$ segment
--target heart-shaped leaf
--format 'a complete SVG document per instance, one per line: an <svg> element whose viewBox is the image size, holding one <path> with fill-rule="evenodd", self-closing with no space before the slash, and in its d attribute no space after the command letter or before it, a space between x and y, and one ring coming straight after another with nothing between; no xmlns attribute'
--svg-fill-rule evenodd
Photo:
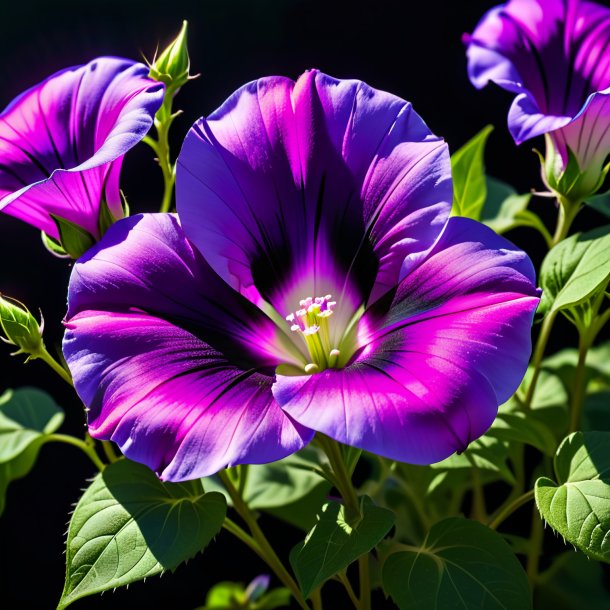
<svg viewBox="0 0 610 610"><path fill-rule="evenodd" d="M58 609L62 609L80 598L131 583L173 569L202 550L220 529L226 514L226 501L222 494L216 492L204 493L200 480L183 483L162 483L146 466L124 459L109 466L95 478L75 508L68 531L66 581Z"/></svg>
<svg viewBox="0 0 610 610"><path fill-rule="evenodd" d="M35 388L23 388L15 390L9 390L0 397L0 515L4 508L6 491L10 482L27 475L35 463L40 449L48 439L50 434L57 430L63 421L64 413L49 395Z"/></svg>
<svg viewBox="0 0 610 610"><path fill-rule="evenodd" d="M536 503L545 521L569 542L592 558L610 563L610 450L610 432L576 432L567 437L560 446L555 457L555 471L557 482L545 477L540 478L536 481L535 490Z"/></svg>
<svg viewBox="0 0 610 610"><path fill-rule="evenodd" d="M547 255L541 266L540 282L544 292L538 312L547 314L565 309L584 303L591 297L606 287L610 278L610 226L604 226L585 233L575 234L557 244Z"/></svg>
<svg viewBox="0 0 610 610"><path fill-rule="evenodd" d="M508 545L499 534L480 523L460 518L450 518L434 524L421 548L410 548L391 554L384 563L382 573L384 590L401 609L442 610L449 608L460 608L466 610L526 610L531 607L531 595L525 572Z"/></svg>
<svg viewBox="0 0 610 610"><path fill-rule="evenodd" d="M362 555L367 553L379 543L391 529L394 522L394 514L389 510L376 506L369 497L363 496L361 500L361 519L352 525L348 521L344 505L338 502L332 501L323 506L317 523L302 543L297 544L290 554L290 561L304 597L308 597L314 589L345 568Z"/></svg>

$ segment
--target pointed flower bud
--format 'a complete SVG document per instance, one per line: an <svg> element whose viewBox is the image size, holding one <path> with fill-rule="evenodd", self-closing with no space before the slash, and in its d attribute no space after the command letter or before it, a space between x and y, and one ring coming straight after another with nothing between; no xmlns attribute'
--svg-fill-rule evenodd
<svg viewBox="0 0 610 610"><path fill-rule="evenodd" d="M150 67L150 77L165 84L169 90L175 92L189 80L190 59L188 54L187 45L187 27L189 23L185 20L177 37L155 59Z"/></svg>
<svg viewBox="0 0 610 610"><path fill-rule="evenodd" d="M43 320L39 323L29 311L26 306L15 299L4 297L0 295L0 329L5 336L0 338L6 343L17 346L20 349L14 354L24 353L32 355L39 354L44 348L42 337L43 327Z"/></svg>

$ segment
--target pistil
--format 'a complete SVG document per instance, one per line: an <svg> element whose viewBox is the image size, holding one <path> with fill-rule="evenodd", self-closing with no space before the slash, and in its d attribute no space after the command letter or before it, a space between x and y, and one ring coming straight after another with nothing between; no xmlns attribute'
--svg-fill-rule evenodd
<svg viewBox="0 0 610 610"><path fill-rule="evenodd" d="M287 321L291 323L291 330L303 338L312 361L303 368L307 374L312 374L328 368L336 368L340 352L332 343L329 326L329 319L332 315L336 302L332 301L332 295L328 294L322 297L309 298L299 301L300 308L286 317Z"/></svg>

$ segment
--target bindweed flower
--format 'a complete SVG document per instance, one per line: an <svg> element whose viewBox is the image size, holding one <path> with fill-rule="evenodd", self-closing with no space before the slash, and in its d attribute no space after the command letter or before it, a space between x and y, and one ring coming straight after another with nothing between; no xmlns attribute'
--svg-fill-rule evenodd
<svg viewBox="0 0 610 610"><path fill-rule="evenodd" d="M0 116L0 210L33 225L55 240L63 242L68 253L76 257L96 241L113 220L124 216L119 186L119 174L124 154L143 138L152 125L155 113L162 103L164 92L163 85L147 78L148 70L144 65L120 58L101 57L87 64L60 71L13 100Z"/></svg>
<svg viewBox="0 0 610 610"><path fill-rule="evenodd" d="M275 461L305 446L317 430L341 442L398 460L422 464L435 462L464 449L491 426L498 408L518 387L530 357L530 325L539 299L532 265L526 254L481 224L464 218L448 218L452 196L449 155L445 142L433 135L408 102L355 80L337 80L312 70L295 82L281 77L262 78L239 89L209 119L200 119L189 131L178 160L177 214L140 215L119 222L75 265L70 284L64 350L77 390L88 409L89 432L96 438L113 440L129 458L147 464L165 480L178 481L208 475L229 465Z"/></svg>
<svg viewBox="0 0 610 610"><path fill-rule="evenodd" d="M550 188L573 201L580 202L600 187L608 170L604 167L610 148L610 9L591 2L579 0L513 0L490 10L481 20L471 36L466 36L469 78L476 87L481 89L491 81L516 94L508 115L509 130L517 144L542 134L547 134L547 156L543 175Z"/></svg>

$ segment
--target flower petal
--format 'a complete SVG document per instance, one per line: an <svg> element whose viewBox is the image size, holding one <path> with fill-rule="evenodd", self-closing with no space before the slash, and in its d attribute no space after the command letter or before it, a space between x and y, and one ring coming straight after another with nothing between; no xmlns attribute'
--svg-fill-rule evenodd
<svg viewBox="0 0 610 610"><path fill-rule="evenodd" d="M274 367L283 362L299 363L298 354L289 351L293 344L281 329L257 308L231 288L218 276L186 238L175 215L163 214L141 214L120 221L111 226L104 238L75 263L68 291L68 321L82 311L129 311L134 308L173 322L196 334L220 352L232 354L234 358L248 366L263 366Z"/></svg>
<svg viewBox="0 0 610 610"><path fill-rule="evenodd" d="M314 71L304 74L296 83L280 77L264 78L244 86L206 120L200 119L188 134L178 160L177 183L177 207L186 233L214 268L225 280L255 301L266 300L282 313L289 313L302 297L341 292L345 284L357 307L373 293L375 297L397 280L400 267L406 257L416 258L428 249L439 234L450 209L451 187L447 146L432 134L407 102L357 81L340 81Z"/></svg>
<svg viewBox="0 0 610 610"><path fill-rule="evenodd" d="M95 236L99 236L97 224L100 202L105 197L112 212L117 216L122 216L118 180L123 155L143 138L152 125L154 115L162 103L164 92L163 85L148 78L148 70L145 65L124 59L109 57L101 57L85 65L67 69L57 73L25 92L13 101L0 116L0 210L26 221L54 237L58 237L57 230L49 214L56 214L83 227Z"/></svg>
<svg viewBox="0 0 610 610"><path fill-rule="evenodd" d="M477 88L483 88L490 80L510 91L517 93L509 114L509 128L516 142L520 143L528 139L563 127L578 117L591 102L591 95L610 87L610 75L607 51L610 46L610 10L593 2L554 0L512 0L506 4L492 9L484 16L471 36L466 36L469 78Z"/></svg>
<svg viewBox="0 0 610 610"><path fill-rule="evenodd" d="M250 370L241 370L196 336L169 322L142 312L86 311L69 320L63 348L79 394L87 406L89 430L93 438L115 441L127 457L147 465L164 480L182 481L210 475L228 466L244 463L263 463L278 460L298 450L308 443L314 433L295 423L279 408L271 393L272 377Z"/></svg>
<svg viewBox="0 0 610 610"><path fill-rule="evenodd" d="M398 460L414 463L432 463L464 448L489 428L500 405L516 390L525 372L531 351L530 326L539 298L533 283L533 268L526 255L479 223L463 218L451 218L440 240L426 258L401 283L387 317L381 321L373 312L367 312L361 323L364 348L345 370L329 370L307 377L278 376L273 392L281 407L298 422L343 442Z"/></svg>
<svg viewBox="0 0 610 610"><path fill-rule="evenodd" d="M114 440L130 458L147 464L169 480L182 480L210 474L230 464L274 461L302 447L312 435L281 412L270 391L274 366L290 358L282 343L283 333L265 315L221 280L185 238L176 217L168 214L146 214L122 220L112 225L103 238L76 263L70 282L64 351L77 390L88 410L89 431L97 438Z"/></svg>

